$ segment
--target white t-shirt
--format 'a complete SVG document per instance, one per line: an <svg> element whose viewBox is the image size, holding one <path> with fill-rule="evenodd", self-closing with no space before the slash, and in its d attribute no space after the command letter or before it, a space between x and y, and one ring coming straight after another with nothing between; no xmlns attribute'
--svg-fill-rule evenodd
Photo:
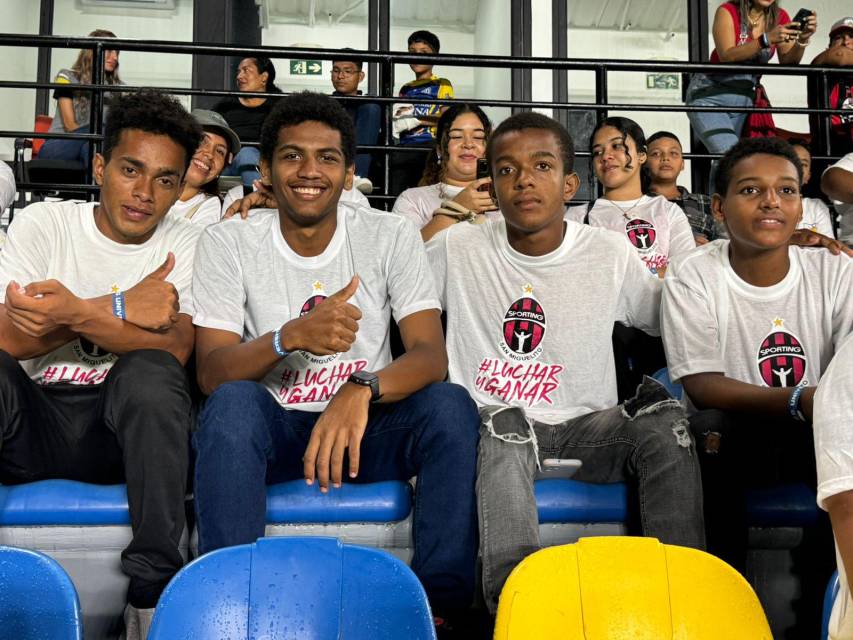
<svg viewBox="0 0 853 640"><path fill-rule="evenodd" d="M355 204L359 206L370 208L370 204L366 196L361 192L355 189L348 190L344 189L341 193L339 202L347 202ZM223 201L220 214L220 218L225 215L226 211L235 201L243 198L244 194L243 185L238 185L229 190L226 194Z"/></svg>
<svg viewBox="0 0 853 640"><path fill-rule="evenodd" d="M809 229L833 238L835 237L831 215L828 207L822 200L815 198L802 198L803 211L803 215L801 220L797 226L798 229Z"/></svg>
<svg viewBox="0 0 853 640"><path fill-rule="evenodd" d="M835 256L828 252L789 246L790 268L783 281L769 287L756 287L745 282L734 272L729 261L729 240L718 240L698 248L694 253L672 264L665 277L661 324L670 378L676 381L687 375L708 372L719 372L730 378L765 387L815 386L840 344L853 329L853 261L845 256Z"/></svg>
<svg viewBox="0 0 853 640"><path fill-rule="evenodd" d="M838 239L849 244L853 244L853 203L845 203L838 201L833 201L840 220L839 234ZM838 168L853 173L853 153L848 153L827 169Z"/></svg>
<svg viewBox="0 0 853 640"><path fill-rule="evenodd" d="M530 418L552 424L617 405L617 396L611 336L615 320L657 335L659 322L660 280L649 275L634 251L616 234L568 221L562 245L548 255L533 257L516 252L508 243L505 222L502 218L479 225L455 225L427 242L427 250L447 317L447 344L450 380L464 386L479 405L506 405L522 407Z"/></svg>
<svg viewBox="0 0 853 640"><path fill-rule="evenodd" d="M203 229L186 221L165 216L150 239L141 244L119 244L105 237L95 225L94 208L97 203L45 202L30 205L15 217L9 229L7 243L0 255L0 302L5 302L5 290L11 279L25 286L34 282L55 278L79 298L92 298L128 290L163 264L170 250L175 256L175 267L167 278L178 290L181 313L192 316L194 312L191 290L192 271L196 244ZM83 338L78 338L47 354L22 362L22 366L36 383L99 384L118 357Z"/></svg>
<svg viewBox="0 0 853 640"><path fill-rule="evenodd" d="M219 198L215 197L203 192L200 192L191 198L185 201L178 200L170 210L168 215L175 217L187 219L194 224L205 226L218 222L220 219L221 205ZM188 214L192 217L187 218Z"/></svg>
<svg viewBox="0 0 853 640"><path fill-rule="evenodd" d="M4 212L15 200L17 193L15 178L12 170L6 162L0 161L0 213Z"/></svg>
<svg viewBox="0 0 853 640"><path fill-rule="evenodd" d="M603 227L618 232L626 238L652 273L656 274L658 269L666 267L671 260L690 252L696 246L691 227L684 211L676 204L661 196L652 197L644 195L637 200L623 201L611 201L604 198L597 199L589 211L589 225L596 227ZM582 223L587 213L587 206L581 205L568 208L566 218Z"/></svg>
<svg viewBox="0 0 853 640"><path fill-rule="evenodd" d="M281 235L277 210L259 210L245 221L235 217L207 228L198 246L193 287L196 308L195 325L233 332L248 342L311 310L316 304L346 286L354 275L360 276L360 286L349 302L362 310L358 333L350 351L329 356L316 356L299 350L287 356L261 381L284 408L321 412L342 383L356 370L378 371L390 362L389 327L392 312L397 322L415 312L440 308L421 238L415 229L400 218L349 204L338 205L337 228L327 248L317 257L302 257L295 253Z"/></svg>
<svg viewBox="0 0 853 640"><path fill-rule="evenodd" d="M853 363L853 335L843 344L825 372L815 396L813 424L815 443L818 483L818 505L825 509L825 500L834 495L853 489ZM853 640L853 601L841 557L837 552L837 562L840 580L840 590L832 611L829 626L829 637L834 640Z"/></svg>
<svg viewBox="0 0 853 640"><path fill-rule="evenodd" d="M412 221L418 229L422 229L432 220L434 211L440 207L444 200L451 200L462 191L463 187L440 183L432 185L406 189L397 198L391 211Z"/></svg>

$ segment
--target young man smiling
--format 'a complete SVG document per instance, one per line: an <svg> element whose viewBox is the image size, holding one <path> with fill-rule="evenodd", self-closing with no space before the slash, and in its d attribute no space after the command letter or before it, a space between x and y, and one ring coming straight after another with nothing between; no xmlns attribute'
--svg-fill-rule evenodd
<svg viewBox="0 0 853 640"><path fill-rule="evenodd" d="M461 387L444 383L447 363L435 290L421 240L414 226L400 218L339 202L341 191L352 183L355 146L352 123L345 111L329 96L301 92L284 99L265 122L261 140L262 168L279 208L208 227L201 241L195 268L198 375L201 389L210 395L193 442L197 453L195 488L200 552L252 541L265 533L265 485L300 478L328 493L345 481L368 482L417 477L413 566L438 615L468 607L472 598L476 537L474 489L478 417L474 405ZM389 326L393 313L407 352L392 362L389 346Z"/></svg>
<svg viewBox="0 0 853 640"><path fill-rule="evenodd" d="M104 133L104 150L93 159L94 178L101 187L100 203L35 203L16 216L0 259L0 434L0 479L4 484L58 477L100 484L126 482L133 538L122 554L122 568L129 576L127 638L145 637L160 592L184 563L178 547L185 523L184 502L187 475L191 405L188 382L183 366L193 347L190 288L195 245L202 229L166 215L180 194L188 165L201 139L201 129L178 102L157 92L141 92L120 98L110 112Z"/></svg>
<svg viewBox="0 0 853 640"><path fill-rule="evenodd" d="M573 140L562 126L541 114L525 113L509 117L493 133L486 148L502 218L479 225L456 225L433 238L427 246L446 314L450 380L466 387L479 406L482 419L477 486L484 593L489 609L494 613L502 586L515 565L539 547L538 520L532 484L539 464L546 458L578 458L584 463L575 478L592 483L630 482L638 488L641 531L665 542L701 548L704 544L699 471L684 412L657 382L645 380L633 398L618 407L611 336L615 320L657 335L660 280L651 276L629 243L610 231L564 220L564 202L570 201L580 182L573 170Z"/></svg>
<svg viewBox="0 0 853 640"><path fill-rule="evenodd" d="M715 216L727 226L730 240L710 243L676 262L664 281L662 328L671 379L681 382L693 408L708 409L690 419L702 463L709 548L742 571L746 559L745 490L750 484L796 480L815 486L815 458L810 425L816 385L837 348L853 328L853 264L848 256L788 246L802 214L800 191L802 167L792 146L777 138L745 139L729 150L720 162L712 205ZM829 575L817 578L808 595L823 593L818 583Z"/></svg>

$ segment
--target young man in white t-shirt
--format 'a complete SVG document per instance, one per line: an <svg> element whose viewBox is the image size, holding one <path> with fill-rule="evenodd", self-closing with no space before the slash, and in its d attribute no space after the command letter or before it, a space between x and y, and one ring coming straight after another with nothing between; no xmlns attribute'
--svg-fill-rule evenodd
<svg viewBox="0 0 853 640"><path fill-rule="evenodd" d="M415 227L401 218L339 202L343 188L352 185L355 148L352 120L337 102L322 94L300 93L282 100L266 119L261 138L262 171L275 196L279 210L258 211L246 220L232 219L207 228L199 245L193 287L196 309L198 377L202 391L210 394L193 441L197 455L195 488L200 552L250 542L265 533L266 484L301 479L331 493L344 481L367 482L417 477L414 519L415 554L411 563L439 616L469 607L473 593L476 534L474 489L478 415L464 388L443 382L447 364L438 300L423 245ZM392 361L388 343L392 314L398 325L407 353Z"/></svg>
<svg viewBox="0 0 853 640"><path fill-rule="evenodd" d="M853 640L853 604L849 584L849 576L853 576L853 365L853 335L843 344L824 373L814 397L814 425L818 488L818 504L829 513L836 542L840 587L829 625L829 639L834 640Z"/></svg>
<svg viewBox="0 0 853 640"><path fill-rule="evenodd" d="M802 214L800 190L802 167L791 145L775 137L743 140L728 151L719 164L712 204L715 216L726 224L731 239L716 241L675 262L664 280L662 326L670 377L682 383L693 408L710 410L695 415L691 422L702 464L709 549L743 571L746 558L745 492L749 485L795 481L815 484L811 423L814 388L843 339L853 331L853 263L850 258L788 245ZM819 555L811 564L819 567Z"/></svg>
<svg viewBox="0 0 853 640"><path fill-rule="evenodd" d="M104 133L104 150L93 159L94 180L101 186L100 203L40 203L29 206L13 219L5 249L0 254L0 394L4 398L1 411L0 480L3 484L57 478L99 483L126 483L133 538L122 554L122 568L130 577L126 616L129 638L144 637L160 593L184 562L178 547L185 524L184 506L192 403L184 366L193 348L191 277L195 246L202 229L166 215L181 192L187 167L201 137L201 129L177 101L158 92L146 91L122 96L111 109Z"/></svg>
<svg viewBox="0 0 853 640"><path fill-rule="evenodd" d="M564 205L578 188L571 137L561 125L539 113L520 113L504 121L492 135L487 152L502 217L479 225L455 225L429 241L427 249L446 313L450 380L466 387L479 406L482 420L477 481L484 596L492 613L505 580L521 559L539 548L538 522L532 482L543 458L578 458L584 463L574 478L593 483L629 482L638 489L641 531L665 542L700 548L704 546L699 469L685 414L659 383L647 379L624 405L618 406L611 335L616 320L657 335L661 280L649 273L633 248L622 237L607 230L564 220Z"/></svg>
<svg viewBox="0 0 853 640"><path fill-rule="evenodd" d="M834 201L836 210L840 221L838 239L853 247L853 153L849 153L824 171L821 180L821 190Z"/></svg>

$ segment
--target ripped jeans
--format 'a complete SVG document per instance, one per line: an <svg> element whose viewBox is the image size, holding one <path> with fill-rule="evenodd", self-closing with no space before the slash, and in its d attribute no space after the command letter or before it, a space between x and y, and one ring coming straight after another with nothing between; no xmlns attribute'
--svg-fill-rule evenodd
<svg viewBox="0 0 853 640"><path fill-rule="evenodd" d="M491 612L495 612L500 591L513 568L527 556L540 548L537 512L533 488L538 462L548 458L578 458L584 463L573 479L593 483L629 482L636 485L639 502L639 513L643 534L658 538L661 542L703 549L705 544L701 482L698 463L684 410L659 383L647 378L638 387L636 395L622 405L577 417L559 424L551 425L529 420L520 408L483 407L477 478L477 492L485 601Z"/></svg>

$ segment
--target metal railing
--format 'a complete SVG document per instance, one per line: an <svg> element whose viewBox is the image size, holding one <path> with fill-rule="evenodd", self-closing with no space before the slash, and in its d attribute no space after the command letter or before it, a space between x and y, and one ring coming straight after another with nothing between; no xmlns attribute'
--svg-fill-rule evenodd
<svg viewBox="0 0 853 640"><path fill-rule="evenodd" d="M426 62L448 66L513 69L543 69L555 72L586 71L595 73L595 102L530 101L464 98L481 106L521 109L540 108L573 111L595 111L599 119L611 111L718 112L762 112L816 115L842 114L844 110L828 108L830 78L834 75L850 74L850 69L801 65L726 65L690 62L530 58L483 55L415 55L405 52L347 50L347 56L378 65L380 72L380 95L338 98L350 103L369 102L389 105L400 100L394 94L395 64ZM815 81L817 107L798 107L740 108L659 104L611 103L609 99L608 72L716 73L744 73L758 75L783 75L804 76ZM74 90L91 90L90 134L64 133L36 133L32 131L0 130L0 137L56 138L89 140L92 152L98 150L102 139L104 94L134 91L142 86L104 85L104 55L106 50L236 57L266 56L273 59L306 58L325 60L340 59L340 50L265 46L247 47L232 45L79 37L39 36L0 34L0 46L18 46L78 49L90 48L93 52L92 84L74 85ZM389 184L389 151L423 152L422 148L409 149L393 145L390 107L385 112L384 145L359 146L359 150L385 154L385 187ZM829 154L831 133L825 118L820 118L819 131L813 133L813 160L831 160L837 157ZM187 96L234 97L238 92L218 89L174 87L156 87L165 93ZM68 85L21 81L0 81L0 89L67 89ZM56 190L90 192L98 189L93 185L55 185ZM713 153L684 153L685 159L709 160L718 156ZM240 97L281 97L282 94L241 92ZM418 104L452 104L455 100L418 99ZM18 189L43 188L43 184L23 183ZM589 152L576 151L577 157L589 157ZM391 196L377 195L379 199Z"/></svg>

